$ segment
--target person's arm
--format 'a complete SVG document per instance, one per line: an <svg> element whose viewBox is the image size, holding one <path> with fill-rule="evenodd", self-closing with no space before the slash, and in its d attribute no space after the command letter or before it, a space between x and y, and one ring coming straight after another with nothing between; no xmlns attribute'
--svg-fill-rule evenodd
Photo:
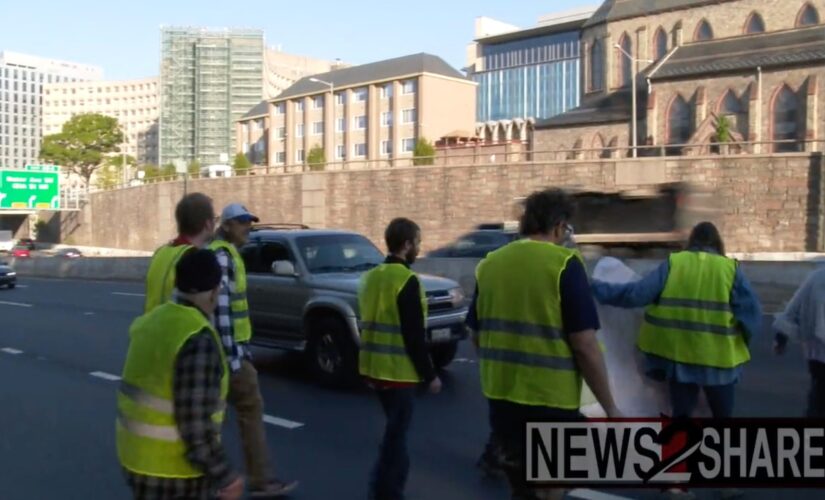
<svg viewBox="0 0 825 500"><path fill-rule="evenodd" d="M476 283L475 291L465 321L465 325L472 330L471 337L473 343L477 349L479 345L478 333L479 331L479 324L477 310L478 290L478 286Z"/></svg>
<svg viewBox="0 0 825 500"><path fill-rule="evenodd" d="M775 353L780 354L784 353L790 338L799 339L799 331L801 319L801 311L803 302L810 300L809 294L813 292L812 280L814 273L812 273L796 291L783 312L775 316L772 328L775 333L774 342L774 349Z"/></svg>
<svg viewBox="0 0 825 500"><path fill-rule="evenodd" d="M669 262L665 261L653 271L640 280L623 284L594 281L591 286L593 294L601 304L625 308L635 308L642 307L652 304L658 299L665 287L669 270Z"/></svg>
<svg viewBox="0 0 825 500"><path fill-rule="evenodd" d="M426 341L426 330L420 295L420 284L417 276L408 280L398 297L397 301L405 350L412 362L418 374L425 383L430 383L437 375L432 363Z"/></svg>
<svg viewBox="0 0 825 500"><path fill-rule="evenodd" d="M595 304L592 297L585 269L580 260L571 260L562 274L560 283L563 330L571 349L577 366L594 395L609 417L615 417L620 415L611 393L606 366L596 333L600 326Z"/></svg>
<svg viewBox="0 0 825 500"><path fill-rule="evenodd" d="M223 369L219 348L208 329L191 337L183 346L176 359L173 390L174 396L174 414L177 427L186 448L186 457L193 466L204 473L220 489L229 485L239 477L231 468L220 438L222 429L211 418L221 405L221 381Z"/></svg>
<svg viewBox="0 0 825 500"><path fill-rule="evenodd" d="M762 324L762 309L758 298L747 279L741 271L737 266L734 283L731 294L731 310L738 323L741 325L746 340L749 344L751 339L760 332Z"/></svg>
<svg viewBox="0 0 825 500"><path fill-rule="evenodd" d="M214 319L215 327L219 334L231 371L236 373L241 367L241 360L235 339L231 305L231 295L234 290L234 263L230 254L224 248L215 252L217 260L221 268L222 274L220 289Z"/></svg>

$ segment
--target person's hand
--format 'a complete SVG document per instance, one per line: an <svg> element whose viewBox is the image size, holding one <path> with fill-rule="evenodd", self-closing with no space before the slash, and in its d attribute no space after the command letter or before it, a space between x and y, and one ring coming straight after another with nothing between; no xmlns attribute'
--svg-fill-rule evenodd
<svg viewBox="0 0 825 500"><path fill-rule="evenodd" d="M221 500L240 500L243 495L245 486L243 477L239 476L232 482L218 492L218 498Z"/></svg>
<svg viewBox="0 0 825 500"><path fill-rule="evenodd" d="M439 377L435 377L430 383L428 387L428 391L432 394L438 394L441 392L442 388L442 383Z"/></svg>
<svg viewBox="0 0 825 500"><path fill-rule="evenodd" d="M624 417L623 413L618 409L619 408L614 406L613 408L607 409L605 410L608 418L613 419L625 418Z"/></svg>

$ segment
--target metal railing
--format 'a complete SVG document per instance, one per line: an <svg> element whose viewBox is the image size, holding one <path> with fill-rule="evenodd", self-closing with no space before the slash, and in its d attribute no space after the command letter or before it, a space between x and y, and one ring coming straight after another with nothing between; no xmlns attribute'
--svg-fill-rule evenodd
<svg viewBox="0 0 825 500"><path fill-rule="evenodd" d="M444 167L450 166L459 167L512 164L533 164L553 162L582 162L626 160L631 161L659 158L684 159L706 156L713 157L763 156L782 154L809 154L825 151L825 140L791 140L787 141L764 141L700 144L644 145L637 146L638 158L632 158L632 146L538 150L531 150L522 143L496 143L480 146L481 152L460 153L462 147L471 150L477 149L475 145L457 146L444 150L436 156L369 159L327 162L315 165L300 163L269 166L254 166L240 173L233 173L232 177L339 171L352 171L435 166ZM159 176L104 188L92 188L90 192L112 190L157 183L226 178L177 173L171 175ZM503 148L491 151L496 146Z"/></svg>

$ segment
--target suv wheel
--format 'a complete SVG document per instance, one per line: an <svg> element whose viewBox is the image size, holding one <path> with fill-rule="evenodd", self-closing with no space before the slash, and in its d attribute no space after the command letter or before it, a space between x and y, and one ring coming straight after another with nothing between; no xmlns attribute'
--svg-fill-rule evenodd
<svg viewBox="0 0 825 500"><path fill-rule="evenodd" d="M442 369L452 362L456 355L458 347L458 342L453 342L433 345L430 349L431 358L436 369Z"/></svg>
<svg viewBox="0 0 825 500"><path fill-rule="evenodd" d="M307 348L308 361L313 372L323 385L339 388L351 387L357 384L358 378L358 361L357 348L347 327L341 320L335 317L328 316L312 320L309 326L309 340Z"/></svg>

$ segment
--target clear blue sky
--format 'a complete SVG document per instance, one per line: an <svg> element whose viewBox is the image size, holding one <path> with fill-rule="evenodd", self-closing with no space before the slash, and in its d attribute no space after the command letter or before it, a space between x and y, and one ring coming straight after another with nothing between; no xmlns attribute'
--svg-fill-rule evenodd
<svg viewBox="0 0 825 500"><path fill-rule="evenodd" d="M418 52L427 52L442 56L453 66L460 68L465 64L465 47L472 38L475 17L484 15L523 27L533 26L540 15L596 4L601 0L425 0L401 2L390 0L333 1L329 0L240 0L236 1L200 0L50 0L47 6L33 0L0 0L4 28L0 31L0 49L102 66L107 80L156 76L159 70L159 26L164 25L184 25L214 27L250 27L264 29L267 46L280 45L285 52L327 59L339 58L349 63L363 63Z"/></svg>

